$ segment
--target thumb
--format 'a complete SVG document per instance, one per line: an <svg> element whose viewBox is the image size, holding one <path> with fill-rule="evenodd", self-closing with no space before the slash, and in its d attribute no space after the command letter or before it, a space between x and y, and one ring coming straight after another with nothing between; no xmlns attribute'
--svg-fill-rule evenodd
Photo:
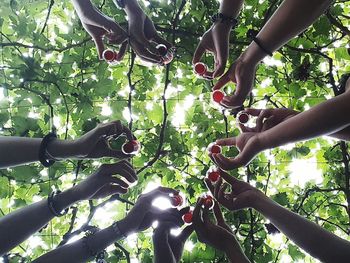
<svg viewBox="0 0 350 263"><path fill-rule="evenodd" d="M97 36L99 37L94 37L93 39L95 43L96 48L100 59L104 58L102 56L102 55L105 48L104 49L104 44L102 38L102 37Z"/></svg>
<svg viewBox="0 0 350 263"><path fill-rule="evenodd" d="M222 88L229 82L230 82L229 71L227 71L218 81L215 85L214 84L213 90L218 90Z"/></svg>

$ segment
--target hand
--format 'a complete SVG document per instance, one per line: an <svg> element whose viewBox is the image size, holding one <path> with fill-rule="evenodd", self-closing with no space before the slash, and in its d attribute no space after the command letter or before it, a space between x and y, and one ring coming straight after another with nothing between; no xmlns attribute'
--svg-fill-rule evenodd
<svg viewBox="0 0 350 263"><path fill-rule="evenodd" d="M184 228L178 236L174 236L170 234L170 230L176 227L176 222L164 221L159 223L158 227L154 230L153 241L155 248L154 247L155 253L155 257L156 261L163 262L163 258L168 258L169 256L175 260L175 262L179 262L182 256L183 252L184 245L186 241L193 231L194 229L192 224ZM163 249L164 245L169 245L172 255L165 255L165 257L159 254L166 253L166 249ZM189 207L182 209L178 212L181 216L189 210ZM156 248L159 247L159 249Z"/></svg>
<svg viewBox="0 0 350 263"><path fill-rule="evenodd" d="M220 171L221 178L214 184L207 178L205 180L206 185L212 194L219 203L228 209L234 211L246 208L254 208L257 201L264 198L268 198L265 195L254 187L247 183L237 179L234 177L221 170ZM231 192L226 192L226 190L229 185L231 186ZM223 183L223 179L228 183Z"/></svg>
<svg viewBox="0 0 350 263"><path fill-rule="evenodd" d="M130 44L138 56L142 59L149 62L159 64L163 64L164 60L159 53L154 44L163 44L167 47L168 51L172 46L169 42L159 36L152 21L143 11L138 5L131 3L129 8L127 5L126 11L128 15L129 21L129 26ZM167 61L164 63L168 63L171 61Z"/></svg>
<svg viewBox="0 0 350 263"><path fill-rule="evenodd" d="M105 157L122 158L126 158L131 157L123 154L121 150L114 150L109 147L108 138L113 137L117 137L121 135L121 134L125 134L128 140L133 140L133 136L131 131L119 121L111 121L113 122L99 124L97 127L85 134L81 137L75 141L73 141L75 154L75 157L80 159L87 158L98 158Z"/></svg>
<svg viewBox="0 0 350 263"><path fill-rule="evenodd" d="M203 76L210 79L215 78L222 75L224 72L229 53L229 37L231 30L231 26L224 23L215 23L209 30L205 32L195 51L192 63L195 64L200 61L201 58L206 51L213 53L215 62L214 72L208 72Z"/></svg>
<svg viewBox="0 0 350 263"><path fill-rule="evenodd" d="M209 209L206 207L202 208L204 200L200 198L193 212L193 226L197 234L199 241L207 244L219 250L226 252L232 244L235 238L231 229L226 223L217 202L215 202L214 209L214 215L217 222L216 224L210 221L209 216Z"/></svg>
<svg viewBox="0 0 350 263"><path fill-rule="evenodd" d="M128 161L124 160L117 163L111 164L105 164L101 165L99 169L94 173L76 185L71 189L74 194L77 200L86 200L102 198L112 195L117 194L122 194L126 193L129 186L127 182L132 183L136 181L137 177L136 173L131 164ZM118 174L119 177L113 176ZM128 181L123 180L120 178L126 179Z"/></svg>
<svg viewBox="0 0 350 263"><path fill-rule="evenodd" d="M287 108L265 109L251 109L249 108L244 110L244 112L252 116L256 116L257 117L256 122L256 126L252 128L244 126L243 124L239 124L240 128L242 132L262 132L272 128L290 118L300 113L298 112Z"/></svg>
<svg viewBox="0 0 350 263"><path fill-rule="evenodd" d="M150 227L154 221L168 221L175 222L179 227L183 224L181 216L176 208L161 210L151 204L156 198L161 197L167 198L171 200L170 194L179 194L176 190L164 187L158 187L158 188L148 193L140 195L140 196L134 206L125 218L118 222L120 228L124 235L128 235L128 234L142 231Z"/></svg>
<svg viewBox="0 0 350 263"><path fill-rule="evenodd" d="M220 153L218 154L209 154L210 158L214 161L216 165L225 170L231 170L240 167L248 165L253 158L260 152L265 149L260 141L259 137L259 133L250 132L246 132L239 135L240 136L230 138L220 139L216 141L216 144L222 146L233 146L237 147L240 152L236 157L232 158L227 158Z"/></svg>
<svg viewBox="0 0 350 263"><path fill-rule="evenodd" d="M236 83L236 89L234 95L230 96L225 96L222 101L221 104L225 107L229 108L233 108L240 107L243 103L245 99L251 91L253 86L257 65L255 62L251 62L247 59L244 58L244 55L241 55L230 67L226 73L221 77L213 88L213 90L217 90L223 87L231 81Z"/></svg>
<svg viewBox="0 0 350 263"><path fill-rule="evenodd" d="M125 30L121 27L112 19L101 12L94 6L89 2L87 2L83 5L79 4L75 4L77 12L82 24L85 29L93 39L95 43L100 59L102 59L102 54L105 49L103 39L105 36L109 41L109 43L114 44L119 44L123 43L120 51L117 57L117 60L121 60L125 53L127 45L126 39L127 41L128 36Z"/></svg>

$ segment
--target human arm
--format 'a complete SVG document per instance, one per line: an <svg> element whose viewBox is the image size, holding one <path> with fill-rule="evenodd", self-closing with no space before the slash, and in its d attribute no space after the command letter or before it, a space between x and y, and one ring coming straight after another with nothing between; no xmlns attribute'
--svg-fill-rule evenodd
<svg viewBox="0 0 350 263"><path fill-rule="evenodd" d="M215 248L224 252L232 263L245 263L250 262L243 252L233 233L232 229L226 224L219 206L217 202L215 202L213 210L214 210L214 215L217 222L216 224L210 221L209 216L209 207L203 207L204 200L200 198L197 203L195 208L193 212L193 226L197 234L199 241L207 244Z"/></svg>
<svg viewBox="0 0 350 263"><path fill-rule="evenodd" d="M113 194L126 193L129 184L119 178L123 178L131 183L137 180L136 174L131 165L126 161L122 161L114 164L104 164L94 173L73 187L54 196L53 203L55 211L62 211L73 204L79 201L105 197ZM48 200L46 199L17 210L1 218L0 219L0 255L5 253L15 247L44 226L55 216L48 205ZM117 173L121 177L114 177Z"/></svg>
<svg viewBox="0 0 350 263"><path fill-rule="evenodd" d="M281 206L266 196L259 190L247 183L239 180L221 170L219 182L214 185L208 180L205 181L209 189L213 194L217 201L228 209L234 211L246 208L253 208L259 212L265 217L270 220L272 224L276 227L300 247L314 257L318 258L321 262L347 262L350 257L350 243L340 238L316 224ZM229 185L231 186L231 192L226 191ZM223 179L227 182L223 184ZM331 251L328 247L332 247Z"/></svg>
<svg viewBox="0 0 350 263"><path fill-rule="evenodd" d="M248 114L257 118L255 127L248 127L243 124L239 123L240 128L242 132L262 132L270 129L287 120L288 119L301 113L302 112L295 111L291 109L286 108L264 109L256 109L248 108L243 111ZM350 139L350 125L336 132L327 135L338 139L349 141Z"/></svg>
<svg viewBox="0 0 350 263"><path fill-rule="evenodd" d="M125 11L127 15L128 19L128 27L130 38L130 44L133 49L138 56L142 59L148 62L159 64L165 64L170 63L173 57L172 44L160 36L157 31L152 20L145 13L141 7L137 0L126 0L125 3ZM167 55L164 57L161 56L156 47L155 44L162 44L166 46L168 51Z"/></svg>
<svg viewBox="0 0 350 263"><path fill-rule="evenodd" d="M133 207L125 218L110 226L92 235L85 239L81 239L53 250L33 261L34 263L48 262L52 263L67 262L75 263L88 261L91 257L89 252L90 250L97 253L101 251L111 244L133 233L142 231L150 227L154 221L170 221L177 222L177 225L181 225L181 218L174 209L171 209L162 211L152 205L152 202L155 198L160 197L170 198L169 194L175 194L179 192L169 188L160 187L150 192L141 195Z"/></svg>
<svg viewBox="0 0 350 263"><path fill-rule="evenodd" d="M330 0L313 0L309 1L297 0L285 0L276 11L260 31L257 37L266 49L272 52L278 49L291 39L302 32L320 16L328 8L332 1ZM253 41L243 53L231 66L226 73L222 76L214 87L214 89L220 89L231 81L236 83L236 92L231 96L225 96L221 103L227 107L238 107L242 105L245 99L252 89L257 65L267 54Z"/></svg>
<svg viewBox="0 0 350 263"><path fill-rule="evenodd" d="M112 136L116 137L124 133L129 140L133 140L133 136L130 130L119 121L112 121L112 122L100 124L94 129L88 132L76 140L53 140L48 144L47 151L54 159L63 160L69 158L75 159L108 157L121 158L128 157L119 150L114 150L110 148L107 142L107 139ZM0 149L6 149L6 151L0 151L0 168L5 168L35 162L39 160L39 151L42 140L41 138L29 138L4 136L0 138Z"/></svg>
<svg viewBox="0 0 350 263"><path fill-rule="evenodd" d="M223 74L225 69L226 64L229 54L229 39L230 33L232 29L232 25L227 23L222 23L218 21L211 26L209 30L204 33L198 45L193 57L192 63L195 64L201 60L201 58L205 52L209 52L213 53L215 62L214 67L214 71L206 73L203 77L211 78L215 78ZM221 0L220 5L219 12L228 17L237 17L242 7L244 0Z"/></svg>
<svg viewBox="0 0 350 263"><path fill-rule="evenodd" d="M321 103L304 112L297 114L289 118L270 129L260 132L246 132L236 137L217 140L216 143L222 146L234 146L238 148L240 152L235 158L227 158L221 154L214 154L210 155L214 162L223 169L228 170L247 165L257 154L264 150L299 141L307 140L324 135L341 136L347 139L347 133L350 122L350 115L344 113L350 112L350 93L347 92Z"/></svg>
<svg viewBox="0 0 350 263"><path fill-rule="evenodd" d="M172 228L176 228L176 222L172 222L168 221L169 222L160 222L154 232L153 236L154 258L154 262L157 263L167 262L171 263L180 262L183 252L184 245L186 241L193 231L193 225L186 226L181 232L178 236L173 236L170 232ZM189 207L182 209L178 212L180 216L189 211Z"/></svg>
<svg viewBox="0 0 350 263"><path fill-rule="evenodd" d="M121 60L125 53L127 44L126 40L128 36L125 30L121 27L112 19L104 14L95 7L90 0L72 0L73 5L80 20L83 26L93 39L95 43L100 59L102 59L102 54L105 49L104 47L103 38L107 38L111 44L119 44L123 43L121 50L117 57L117 60Z"/></svg>

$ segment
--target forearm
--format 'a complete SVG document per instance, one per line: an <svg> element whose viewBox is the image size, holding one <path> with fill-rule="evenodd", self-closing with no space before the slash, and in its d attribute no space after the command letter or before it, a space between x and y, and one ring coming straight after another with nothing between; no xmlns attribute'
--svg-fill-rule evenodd
<svg viewBox="0 0 350 263"><path fill-rule="evenodd" d="M5 136L0 138L0 149L5 149L0 151L0 168L5 168L35 162L39 160L39 150L42 139L40 138L33 138L15 137ZM75 148L73 141L68 141L54 140L49 143L47 150L52 156L58 159L63 159L73 157Z"/></svg>
<svg viewBox="0 0 350 263"><path fill-rule="evenodd" d="M321 15L322 15L332 2L331 0L285 0L261 30L257 36L268 50L272 52L278 49L294 37L301 33ZM267 55L260 50L253 41L246 52L253 56L257 63Z"/></svg>
<svg viewBox="0 0 350 263"><path fill-rule="evenodd" d="M0 256L18 245L43 227L54 217L48 206L48 202L46 199L41 201L17 210L5 216L0 219ZM75 199L74 194L70 189L58 195L55 199L56 209L60 211L66 208L76 201L76 197Z"/></svg>
<svg viewBox="0 0 350 263"><path fill-rule="evenodd" d="M344 94L324 102L308 110L288 119L272 128L263 132L258 135L262 149L268 149L295 142L310 139L319 136L333 134L340 131L349 126L350 120L350 115L345 113L350 112L350 94Z"/></svg>
<svg viewBox="0 0 350 263"><path fill-rule="evenodd" d="M262 214L283 233L300 247L316 258L323 262L348 262L350 255L350 243L325 230L316 224L311 222L297 214L290 211L284 208L275 202L266 197L262 197L258 199L254 208Z"/></svg>
<svg viewBox="0 0 350 263"><path fill-rule="evenodd" d="M94 10L94 7L90 0L72 0L72 5L73 3L74 8L80 18L83 15L87 15Z"/></svg>
<svg viewBox="0 0 350 263"><path fill-rule="evenodd" d="M143 13L143 11L137 0L125 0L125 11L127 15L129 15L133 13Z"/></svg>
<svg viewBox="0 0 350 263"><path fill-rule="evenodd" d="M228 260L233 263L250 263L250 261L246 256L243 251L238 242L235 238L236 237L232 236L232 243L231 241L228 245L228 247L225 252L226 255Z"/></svg>
<svg viewBox="0 0 350 263"><path fill-rule="evenodd" d="M342 140L346 141L350 141L350 125L345 128L334 133L330 134L329 135L329 136Z"/></svg>
<svg viewBox="0 0 350 263"><path fill-rule="evenodd" d="M230 16L237 17L242 7L244 1L242 0L222 0L220 3L220 5L219 12L227 16Z"/></svg>
<svg viewBox="0 0 350 263"><path fill-rule="evenodd" d="M75 263L86 262L91 259L90 250L98 253L110 245L122 238L122 236L118 235L114 230L112 226L111 226L97 232L91 236L86 239L81 239L75 242L67 244L49 252L46 254L33 261L33 263L41 263L39 262L47 263L45 262L56 263L66 262ZM87 249L86 244L89 244Z"/></svg>
<svg viewBox="0 0 350 263"><path fill-rule="evenodd" d="M154 263L161 263L165 262L172 263L176 263L176 260L170 247L168 242L167 238L153 238L154 256Z"/></svg>

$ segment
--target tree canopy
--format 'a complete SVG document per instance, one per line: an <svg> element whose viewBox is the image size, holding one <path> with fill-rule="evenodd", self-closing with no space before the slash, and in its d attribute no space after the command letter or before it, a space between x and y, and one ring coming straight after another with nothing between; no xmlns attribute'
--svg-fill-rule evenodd
<svg viewBox="0 0 350 263"><path fill-rule="evenodd" d="M211 25L210 16L217 12L218 1L142 0L145 9L154 22L158 31L178 48L173 63L165 67L146 65L130 50L120 64L113 66L99 60L93 42L82 27L70 1L2 0L0 14L0 135L5 136L43 137L55 126L60 139L74 139L95 127L100 122L120 119L132 129L142 145L141 154L131 159L138 172L139 182L119 200L106 200L82 202L71 208L66 216L52 220L47 227L27 240L4 257L4 262L20 262L33 259L65 242L81 236L86 225L106 226L123 217L143 189L160 184L180 190L186 195L189 204L194 204L201 193L207 191L202 178L212 164L206 152L207 145L219 138L240 134L234 116L231 111L218 108L211 100L211 88L215 82L197 78L193 73L191 60L199 38ZM251 183L283 206L300 214L342 237L349 240L350 215L349 156L346 143L326 138L312 140L263 152L247 167L233 170L230 174ZM348 43L350 5L348 1L336 1L329 10L308 29L262 63L257 72L254 91L244 106L257 107L287 107L303 111L333 96L341 75L350 70L350 49ZM113 162L113 159L59 162L47 169L38 164L28 165L0 171L0 216L4 215L48 196L52 189L66 189L91 173L102 163ZM225 217L234 229L247 256L255 262L316 262L280 233L255 210L232 212L225 211ZM230 63L234 61L250 42L247 33L250 29L259 30L280 4L280 0L259 1L247 0L239 17L239 26L231 33L230 50ZM151 230L126 239L108 248L108 262L152 262ZM185 246L183 262L226 262L223 254L197 241L194 233ZM125 13L111 2L102 0L94 2L105 13L126 27ZM235 156L237 149L224 149L225 154ZM234 84L225 88L227 93L233 93ZM208 56L203 59L210 65L213 59Z"/></svg>

